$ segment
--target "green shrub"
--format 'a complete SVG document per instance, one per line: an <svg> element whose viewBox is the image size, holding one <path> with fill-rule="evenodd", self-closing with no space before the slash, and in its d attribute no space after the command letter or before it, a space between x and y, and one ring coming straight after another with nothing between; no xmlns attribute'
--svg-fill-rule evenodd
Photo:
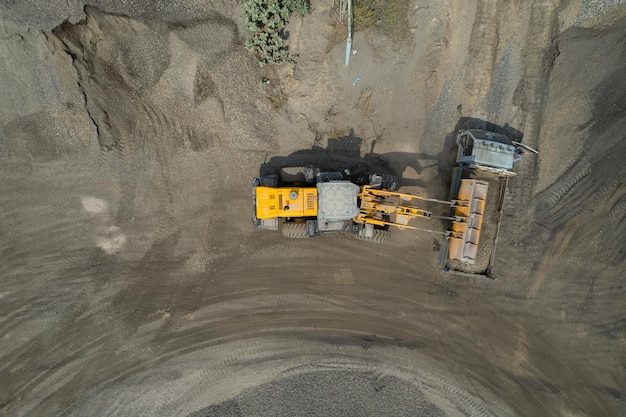
<svg viewBox="0 0 626 417"><path fill-rule="evenodd" d="M288 54L282 37L282 33L288 21L290 13L288 8L279 0L248 0L244 5L243 9L247 16L247 20L246 27L251 31L255 32L252 38L246 42L246 47L252 51L261 65L270 64L280 64L288 61Z"/></svg>
<svg viewBox="0 0 626 417"><path fill-rule="evenodd" d="M310 0L282 0L282 2L287 9L291 12L303 17L310 12Z"/></svg>

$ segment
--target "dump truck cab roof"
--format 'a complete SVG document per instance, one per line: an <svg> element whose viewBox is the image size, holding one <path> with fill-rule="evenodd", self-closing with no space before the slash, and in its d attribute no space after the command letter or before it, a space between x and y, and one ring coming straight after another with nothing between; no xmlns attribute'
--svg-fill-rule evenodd
<svg viewBox="0 0 626 417"><path fill-rule="evenodd" d="M512 168L514 159L515 146L510 138L504 135L483 130L473 129L466 129L458 132L456 142L458 146L457 163L472 166L477 166L490 167L495 169L508 170Z"/></svg>

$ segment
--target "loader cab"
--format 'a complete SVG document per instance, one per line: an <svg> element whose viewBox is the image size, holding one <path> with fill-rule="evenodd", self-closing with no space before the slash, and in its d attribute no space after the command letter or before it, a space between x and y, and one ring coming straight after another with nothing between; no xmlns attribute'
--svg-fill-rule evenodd
<svg viewBox="0 0 626 417"><path fill-rule="evenodd" d="M498 170L508 170L512 168L514 160L515 145L507 136L493 132L475 129L459 130L456 141L458 146L457 157L457 163L467 165L473 167L486 167Z"/></svg>

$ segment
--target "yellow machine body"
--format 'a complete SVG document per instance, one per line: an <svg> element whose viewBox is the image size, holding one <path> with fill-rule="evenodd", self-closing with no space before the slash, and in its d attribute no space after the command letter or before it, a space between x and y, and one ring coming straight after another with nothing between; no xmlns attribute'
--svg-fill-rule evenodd
<svg viewBox="0 0 626 417"><path fill-rule="evenodd" d="M452 260L456 260L469 264L474 264L476 260L488 189L488 182L471 179L462 179L457 200L446 201L379 189L368 186L362 186L358 196L360 200L360 213L352 220L357 223L379 226L390 226L406 229L426 230L408 224L412 219L423 218L430 219L434 217L452 220L452 229L444 233L450 240L448 257ZM431 212L417 206L425 202L447 204L454 209L454 216L433 216Z"/></svg>
<svg viewBox="0 0 626 417"><path fill-rule="evenodd" d="M458 220L453 221L452 228L453 233L450 240L449 245L448 259L453 260L457 260L469 264L474 264L478 255L478 246L483 220L488 190L488 183L484 181L469 179L462 179L457 198L461 204L455 207L455 216Z"/></svg>
<svg viewBox="0 0 626 417"><path fill-rule="evenodd" d="M256 187L256 217L259 219L305 217L313 217L317 216L318 210L318 200L317 189L313 187L291 187L281 188L262 186Z"/></svg>
<svg viewBox="0 0 626 417"><path fill-rule="evenodd" d="M408 225L409 221L416 218L430 218L432 214L428 211L415 206L421 201L439 201L414 195L377 189L366 185L361 187L361 191L359 195L360 203L360 212L358 216L353 219L356 223L367 224L372 224L378 226L392 226L400 228L413 229L418 229L418 228Z"/></svg>

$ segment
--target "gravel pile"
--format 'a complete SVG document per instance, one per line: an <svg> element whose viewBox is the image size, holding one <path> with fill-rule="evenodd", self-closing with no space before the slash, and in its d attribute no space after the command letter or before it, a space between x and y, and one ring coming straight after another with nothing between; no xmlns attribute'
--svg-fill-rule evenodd
<svg viewBox="0 0 626 417"><path fill-rule="evenodd" d="M615 7L626 7L626 0L583 0L577 16L574 22L575 25L579 25L590 19L596 18L605 14Z"/></svg>
<svg viewBox="0 0 626 417"><path fill-rule="evenodd" d="M426 398L415 386L392 376L380 376L370 372L355 370L341 370L322 368L306 368L301 372L276 379L269 383L245 391L237 398L193 413L188 417L260 416L291 417L296 416L353 417L382 416L420 416L445 417L445 413Z"/></svg>

